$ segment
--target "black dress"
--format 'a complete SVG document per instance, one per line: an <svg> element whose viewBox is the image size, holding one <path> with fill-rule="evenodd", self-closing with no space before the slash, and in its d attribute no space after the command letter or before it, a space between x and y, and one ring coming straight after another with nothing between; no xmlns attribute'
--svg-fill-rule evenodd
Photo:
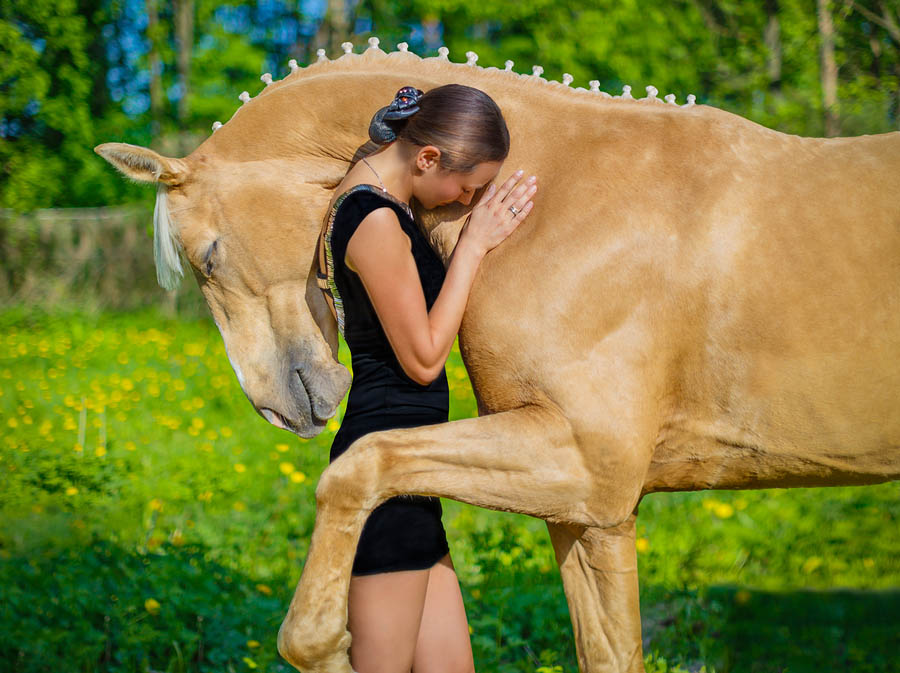
<svg viewBox="0 0 900 673"><path fill-rule="evenodd" d="M329 285L338 317L338 324L351 352L353 376L344 418L331 446L330 461L334 461L360 436L374 431L447 422L449 407L448 383L445 371L426 387L418 383L403 373L359 276L345 265L344 258L348 241L363 218L374 210L387 206L395 210L403 231L409 236L428 310L432 306L439 293L445 274L444 266L414 221L409 206L375 186L362 184L348 189L335 202L329 214L325 232L325 251ZM358 545L352 571L355 576L383 572L429 568L450 551L442 524L440 499L433 497L401 495L391 498L373 510L365 524Z"/></svg>

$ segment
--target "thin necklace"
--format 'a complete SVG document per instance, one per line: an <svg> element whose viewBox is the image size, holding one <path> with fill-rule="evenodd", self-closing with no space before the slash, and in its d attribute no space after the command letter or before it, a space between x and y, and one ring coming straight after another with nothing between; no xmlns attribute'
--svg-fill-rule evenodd
<svg viewBox="0 0 900 673"><path fill-rule="evenodd" d="M378 180L380 185L383 192L387 193L388 190L385 188L384 184L379 175L366 159L365 157L362 157L362 161L368 166Z"/></svg>

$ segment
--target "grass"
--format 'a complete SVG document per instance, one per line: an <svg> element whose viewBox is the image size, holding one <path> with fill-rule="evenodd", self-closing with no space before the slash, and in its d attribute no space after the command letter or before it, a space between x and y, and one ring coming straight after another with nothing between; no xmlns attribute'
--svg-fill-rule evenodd
<svg viewBox="0 0 900 673"><path fill-rule="evenodd" d="M268 425L251 410L229 366L218 333L210 320L175 322L151 310L120 314L50 313L16 307L0 312L0 573L0 671L290 671L275 650L275 635L302 569L314 517L314 489L343 410L320 437L305 442ZM637 542L647 671L707 670L761 673L819 671L900 672L900 483L872 487L654 494L641 503ZM444 520L468 609L478 671L551 673L577 670L567 609L546 529L542 521L444 501ZM448 362L452 419L473 415L476 409L457 350Z"/></svg>

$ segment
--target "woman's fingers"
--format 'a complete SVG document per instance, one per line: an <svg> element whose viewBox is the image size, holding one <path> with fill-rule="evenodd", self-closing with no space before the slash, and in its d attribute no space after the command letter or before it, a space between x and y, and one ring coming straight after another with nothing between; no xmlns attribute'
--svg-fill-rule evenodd
<svg viewBox="0 0 900 673"><path fill-rule="evenodd" d="M505 199L516 184L524 174L524 170L519 169L509 177L497 191L491 201L500 202Z"/></svg>

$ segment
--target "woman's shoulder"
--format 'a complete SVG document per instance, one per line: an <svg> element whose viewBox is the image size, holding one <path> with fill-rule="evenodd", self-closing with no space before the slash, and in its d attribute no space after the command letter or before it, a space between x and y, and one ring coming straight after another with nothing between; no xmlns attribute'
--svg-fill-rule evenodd
<svg viewBox="0 0 900 673"><path fill-rule="evenodd" d="M378 187L367 183L357 183L346 188L334 199L331 210L333 216L342 215L351 212L357 216L352 219L361 219L375 209L389 207L400 215L406 215L409 219L413 219L412 212L409 205Z"/></svg>

